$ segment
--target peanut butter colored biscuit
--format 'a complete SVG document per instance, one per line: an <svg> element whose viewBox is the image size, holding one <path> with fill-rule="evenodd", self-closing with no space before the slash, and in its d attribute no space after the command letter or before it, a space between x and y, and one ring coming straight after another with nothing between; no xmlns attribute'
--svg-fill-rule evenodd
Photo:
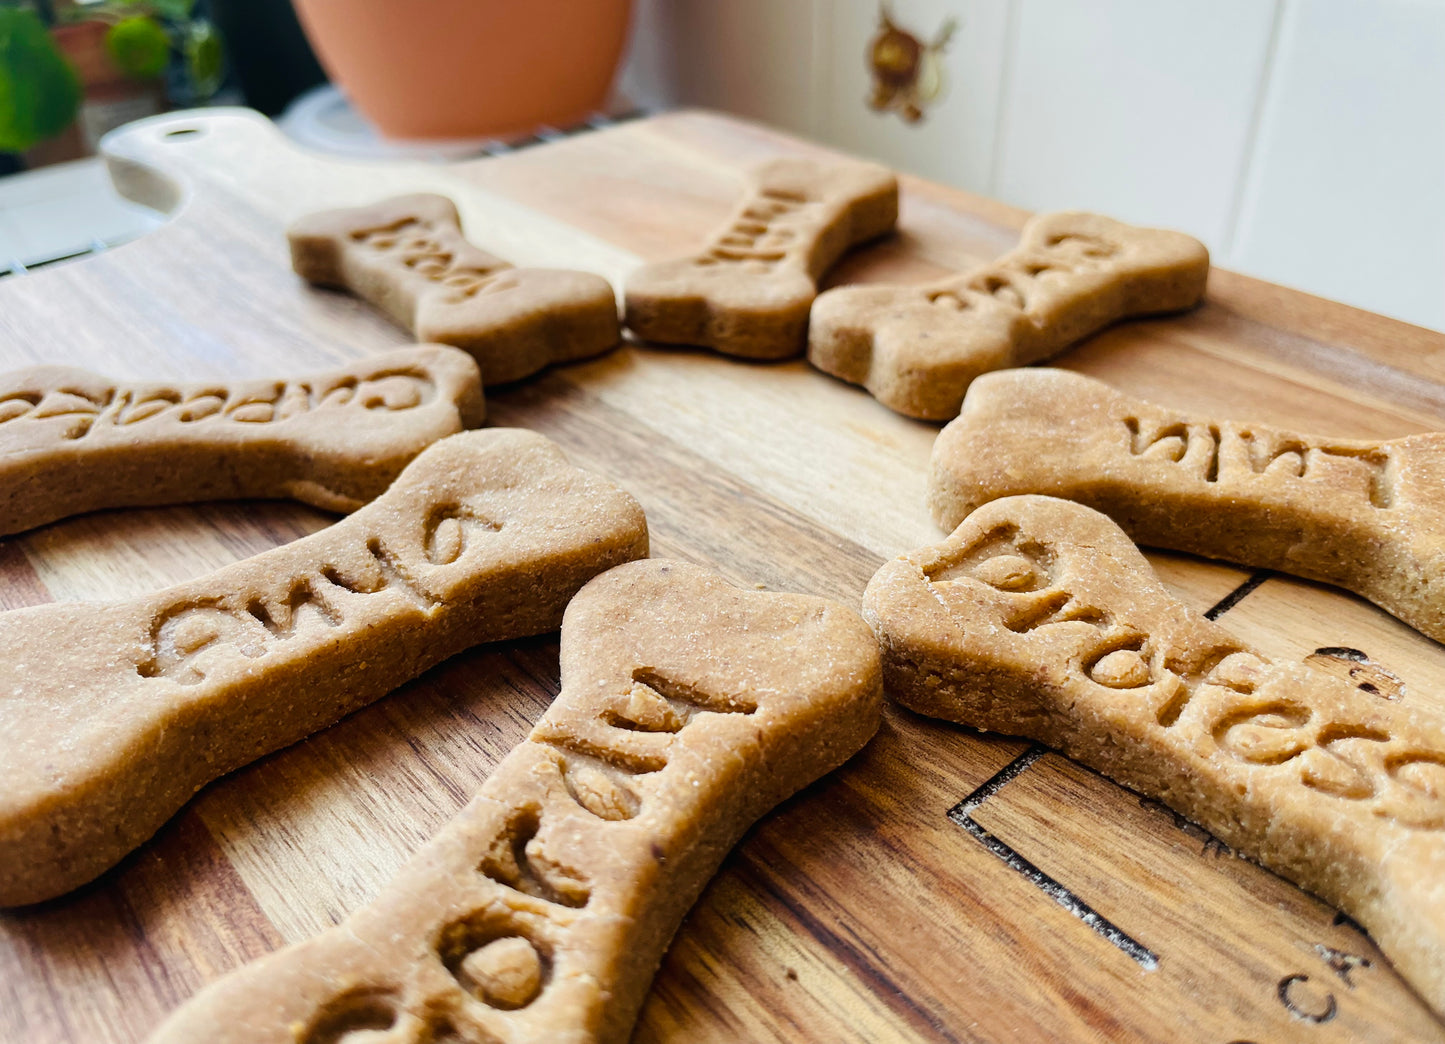
<svg viewBox="0 0 1445 1044"><path fill-rule="evenodd" d="M881 680L876 639L855 612L821 598L737 590L709 571L681 563L649 561L619 567L589 583L567 609L561 636L561 693L527 738L504 759L474 798L373 901L319 937L261 959L200 992L158 1031L151 1044L331 1044L343 1039L461 1044L625 1042L661 956L680 921L731 846L759 815L860 750L879 725Z"/></svg>
<svg viewBox="0 0 1445 1044"><path fill-rule="evenodd" d="M411 459L436 440L483 421L484 407L476 365L465 354L438 344L381 353L338 370L292 379L248 380L186 385L123 383L79 369L45 366L0 374L0 535L13 533L85 511L239 497L290 498L335 511L351 511L383 492Z"/></svg>
<svg viewBox="0 0 1445 1044"><path fill-rule="evenodd" d="M1436 641L1445 639L1445 434L1422 434L1382 443L1317 438L1246 423L1192 417L1130 398L1097 381L1060 369L1002 371L980 379L968 393L962 412L936 439L931 466L930 501L935 520L950 529L980 503L1012 494L1037 493L1073 499L1109 514L1138 542L1291 573L1344 587L1370 600Z"/></svg>
<svg viewBox="0 0 1445 1044"><path fill-rule="evenodd" d="M1019 247L990 264L932 284L920 286L847 286L827 291L814 303L809 333L809 361L825 372L862 386L892 410L920 419L946 420L956 416L969 383L983 373L1046 359L1111 323L1124 318L1189 308L1202 300L1209 268L1209 254L1201 242L1181 233L1135 227L1092 213L1061 212L1038 215L1025 226Z"/></svg>
<svg viewBox="0 0 1445 1044"><path fill-rule="evenodd" d="M1437 1012L1445 1013L1445 721L1417 706L1370 695L1348 681L1297 663L1274 663L1170 596L1128 538L1107 517L1081 505L1045 497L1023 496L994 501L974 513L943 543L893 560L874 577L865 593L864 612L883 642L885 683L891 696L920 713L1045 743L1139 792L1160 800L1243 853L1337 906L1365 926L1402 975Z"/></svg>
<svg viewBox="0 0 1445 1044"><path fill-rule="evenodd" d="M448 198L430 193L396 197L368 207L328 211L309 215L295 222L288 231L294 271L312 284L348 290L372 304L422 340L457 346L476 357L485 385L514 381L534 373L550 364L590 357L617 345L620 335L616 298L610 284L597 274L559 269L516 268L465 240L456 208Z"/></svg>
<svg viewBox="0 0 1445 1044"><path fill-rule="evenodd" d="M423 452L381 497L327 530L161 592L121 603L48 605L0 614L0 655L9 679L0 701L0 905L25 904L58 895L95 877L148 837L202 785L336 721L466 647L555 629L568 600L592 575L648 553L647 525L638 504L621 489L569 465L551 441L530 432L497 429L453 435Z"/></svg>
<svg viewBox="0 0 1445 1044"><path fill-rule="evenodd" d="M898 216L898 182L888 170L870 164L787 158L768 162L753 170L748 190L731 222L697 255L641 266L626 281L626 324L642 339L662 343L704 346L735 356L771 359L791 357L804 351L809 312L821 277L849 247L892 231Z"/></svg>

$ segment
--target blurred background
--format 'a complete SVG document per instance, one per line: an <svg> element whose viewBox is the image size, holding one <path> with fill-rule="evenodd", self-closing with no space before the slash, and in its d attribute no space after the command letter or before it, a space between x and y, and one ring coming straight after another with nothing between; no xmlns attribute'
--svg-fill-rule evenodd
<svg viewBox="0 0 1445 1044"><path fill-rule="evenodd" d="M0 263L10 271L122 241L158 219L113 197L96 162L83 158L110 126L165 108L217 103L252 105L306 146L356 156L454 159L512 148L643 112L699 105L740 114L926 177L1033 210L1079 208L1190 232L1208 243L1218 264L1430 327L1445 328L1445 0L750 0L295 0L0 0L0 151Z"/></svg>

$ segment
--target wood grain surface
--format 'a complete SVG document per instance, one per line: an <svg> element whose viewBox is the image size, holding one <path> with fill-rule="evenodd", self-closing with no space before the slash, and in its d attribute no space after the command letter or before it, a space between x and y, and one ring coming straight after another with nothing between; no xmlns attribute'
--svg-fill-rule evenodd
<svg viewBox="0 0 1445 1044"><path fill-rule="evenodd" d="M1445 1041L1445 1031L1361 931L1321 903L1226 850L1194 826L1048 751L893 711L863 754L762 821L725 863L672 945L637 1027L637 1042L774 1041ZM125 193L177 215L150 237L86 261L0 281L0 366L59 361L121 376L184 380L302 373L408 341L406 334L346 295L309 290L289 272L283 226L305 211L427 189L451 195L478 245L518 263L588 268L619 282L635 264L689 251L730 213L745 165L770 156L824 151L752 125L701 113L673 114L455 166L364 165L302 156L253 113L223 110L145 120L107 140L113 174ZM558 691L556 636L471 651L331 729L207 787L151 841L92 886L38 907L0 913L0 1041L30 1044L121 1044L141 1040L176 1003L236 965L328 926L376 893L401 862L462 804ZM535 428L639 497L649 517L656 554L706 563L742 584L827 595L854 605L883 559L939 538L923 505L933 426L900 417L803 363L745 364L704 353L631 347L489 394L490 423ZM1163 404L1331 436L1386 437L1445 427L1445 336L1222 271L1213 273L1207 303L1187 316L1115 326L1059 361ZM0 607L127 596L192 577L328 525L329 515L285 503L235 503L91 514L0 542ZM1403 684L1405 700L1445 712L1445 652L1363 601L1323 586L1162 553L1150 557L1172 590L1269 654ZM900 233L844 260L831 281L922 281L1011 248L1025 214L954 190L905 179Z"/></svg>

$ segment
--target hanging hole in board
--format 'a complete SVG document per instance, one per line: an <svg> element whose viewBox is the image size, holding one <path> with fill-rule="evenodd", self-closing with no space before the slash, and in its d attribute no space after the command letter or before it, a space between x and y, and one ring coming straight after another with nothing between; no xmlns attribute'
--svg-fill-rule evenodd
<svg viewBox="0 0 1445 1044"><path fill-rule="evenodd" d="M193 127L180 127L166 131L163 135L164 139L169 141L202 135L203 132L201 128Z"/></svg>

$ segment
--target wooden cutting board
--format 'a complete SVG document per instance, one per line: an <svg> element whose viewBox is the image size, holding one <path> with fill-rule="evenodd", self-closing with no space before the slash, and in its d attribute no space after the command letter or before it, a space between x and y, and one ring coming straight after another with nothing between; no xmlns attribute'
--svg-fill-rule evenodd
<svg viewBox="0 0 1445 1044"><path fill-rule="evenodd" d="M641 1015L636 1041L1445 1041L1445 1031L1355 925L1165 810L1045 750L893 711L863 754L765 819L732 855L679 932ZM307 289L289 272L283 225L312 208L366 203L400 191L437 190L456 199L473 240L514 262L594 269L619 283L636 263L689 251L729 214L745 165L774 155L823 151L773 132L706 113L668 115L455 166L344 163L300 154L254 113L223 110L145 120L107 139L112 172L125 193L177 214L162 230L108 254L0 283L0 366L61 361L120 376L180 379L301 373L408 341L406 334L349 297ZM401 862L460 806L558 691L556 638L552 636L464 654L334 728L207 787L150 842L94 885L37 908L0 913L0 1039L17 1044L121 1044L142 1039L172 1006L236 965L325 928L374 895ZM744 364L709 354L629 348L488 395L491 423L535 428L639 497L652 527L655 554L706 563L742 584L827 595L853 605L884 558L941 538L924 509L925 466L937 427L903 418L802 363ZM1205 306L1184 317L1115 326L1058 361L1164 404L1332 436L1387 437L1445 427L1445 336L1218 270ZM0 605L121 597L172 584L326 526L329 515L275 502L92 514L0 542ZM1304 659L1445 712L1445 651L1358 599L1321 586L1163 553L1150 557L1171 589L1274 657ZM1011 247L1025 214L960 192L906 178L899 234L845 260L833 281L919 281L993 257Z"/></svg>

